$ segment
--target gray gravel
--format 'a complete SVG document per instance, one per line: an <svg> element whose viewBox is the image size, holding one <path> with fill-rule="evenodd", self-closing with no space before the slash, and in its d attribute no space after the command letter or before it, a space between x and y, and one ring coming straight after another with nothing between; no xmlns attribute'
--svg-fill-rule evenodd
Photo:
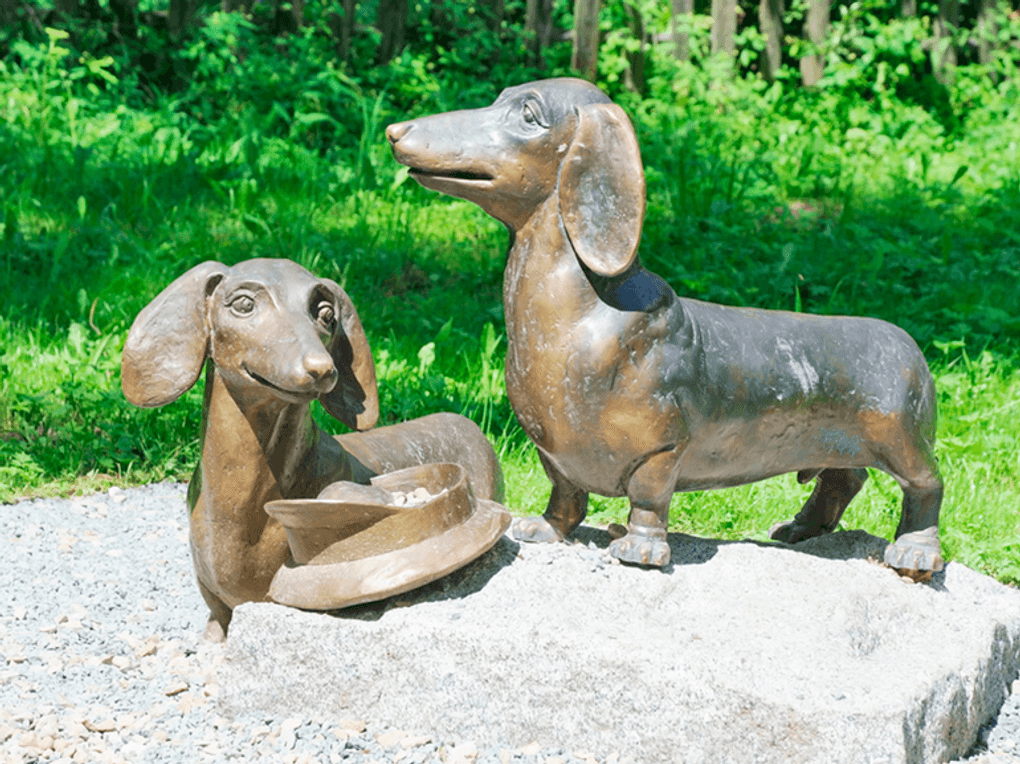
<svg viewBox="0 0 1020 764"><path fill-rule="evenodd" d="M0 762L172 762L257 761L293 763L450 762L577 764L597 761L587 751L504 746L498 741L440 739L428 730L400 729L374 724L371 719L273 718L251 714L228 721L217 714L218 670L223 646L201 641L207 609L196 589L188 549L183 484L161 484L70 500L43 499L0 506L6 565L0 566ZM1020 764L1020 685L1018 681L995 723L986 728L969 761L975 764ZM633 760L624 749L600 761L612 764ZM725 751L716 760L727 761Z"/></svg>

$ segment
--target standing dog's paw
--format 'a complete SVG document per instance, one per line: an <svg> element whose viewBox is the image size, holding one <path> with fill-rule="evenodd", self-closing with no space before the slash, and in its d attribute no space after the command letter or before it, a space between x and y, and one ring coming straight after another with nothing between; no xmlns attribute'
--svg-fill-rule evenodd
<svg viewBox="0 0 1020 764"><path fill-rule="evenodd" d="M623 562L656 567L662 567L668 564L670 560L670 548L667 542L663 539L632 533L628 533L627 535L612 542L609 547L610 554Z"/></svg>
<svg viewBox="0 0 1020 764"><path fill-rule="evenodd" d="M824 534L828 532L825 528L817 526L810 526L800 523L796 519L788 521L782 522L776 524L771 527L768 534L770 539L785 543L793 544L806 539L816 537Z"/></svg>
<svg viewBox="0 0 1020 764"><path fill-rule="evenodd" d="M543 517L529 517L515 519L512 529L512 534L515 539L530 542L557 542L563 540L563 536Z"/></svg>
<svg viewBox="0 0 1020 764"><path fill-rule="evenodd" d="M885 549L884 562L900 574L915 581L929 580L932 573L942 570L943 562L937 528L929 528L924 530L904 534Z"/></svg>

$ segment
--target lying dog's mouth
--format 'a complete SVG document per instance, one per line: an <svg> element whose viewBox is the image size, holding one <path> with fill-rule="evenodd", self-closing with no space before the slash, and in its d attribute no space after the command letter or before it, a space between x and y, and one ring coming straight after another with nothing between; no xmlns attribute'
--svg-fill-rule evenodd
<svg viewBox="0 0 1020 764"><path fill-rule="evenodd" d="M247 374L255 381L264 386L284 394L292 394L291 391L285 390L272 383L260 375L252 371L245 366L244 369Z"/></svg>
<svg viewBox="0 0 1020 764"><path fill-rule="evenodd" d="M409 167L409 174L418 177L433 178L439 180L489 181L494 180L494 176L488 173L480 172L453 170L428 170L423 168L413 167Z"/></svg>
<svg viewBox="0 0 1020 764"><path fill-rule="evenodd" d="M271 382L246 366L242 366L245 373L253 380L259 384L273 391L278 397L289 402L306 402L317 397L318 391L314 389L304 390L291 390L283 388Z"/></svg>

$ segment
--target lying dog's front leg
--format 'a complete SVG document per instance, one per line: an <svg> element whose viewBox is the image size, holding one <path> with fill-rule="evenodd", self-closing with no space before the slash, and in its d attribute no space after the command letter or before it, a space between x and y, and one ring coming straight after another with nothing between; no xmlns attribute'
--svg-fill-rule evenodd
<svg viewBox="0 0 1020 764"><path fill-rule="evenodd" d="M628 483L628 496L631 506L626 535L613 541L609 548L610 554L624 562L660 567L667 565L670 559L670 550L666 537L670 501L675 490L679 463L680 450L674 449L653 455L638 467Z"/></svg>
<svg viewBox="0 0 1020 764"><path fill-rule="evenodd" d="M515 539L532 542L550 542L561 541L581 523L587 513L588 493L580 489L569 480L540 450L539 456L547 475L553 484L552 494L542 517L519 518L513 526L513 535Z"/></svg>

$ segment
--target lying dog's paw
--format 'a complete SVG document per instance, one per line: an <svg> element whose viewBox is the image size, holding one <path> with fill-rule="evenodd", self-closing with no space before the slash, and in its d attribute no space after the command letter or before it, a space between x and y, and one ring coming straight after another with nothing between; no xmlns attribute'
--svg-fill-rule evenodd
<svg viewBox="0 0 1020 764"><path fill-rule="evenodd" d="M543 517L529 517L515 519L512 529L512 534L515 539L530 542L557 542L563 540L563 536Z"/></svg>
<svg viewBox="0 0 1020 764"><path fill-rule="evenodd" d="M628 533L627 535L612 542L609 547L610 554L623 562L656 567L662 567L668 564L670 560L670 548L667 542L663 539L654 538L640 534Z"/></svg>

